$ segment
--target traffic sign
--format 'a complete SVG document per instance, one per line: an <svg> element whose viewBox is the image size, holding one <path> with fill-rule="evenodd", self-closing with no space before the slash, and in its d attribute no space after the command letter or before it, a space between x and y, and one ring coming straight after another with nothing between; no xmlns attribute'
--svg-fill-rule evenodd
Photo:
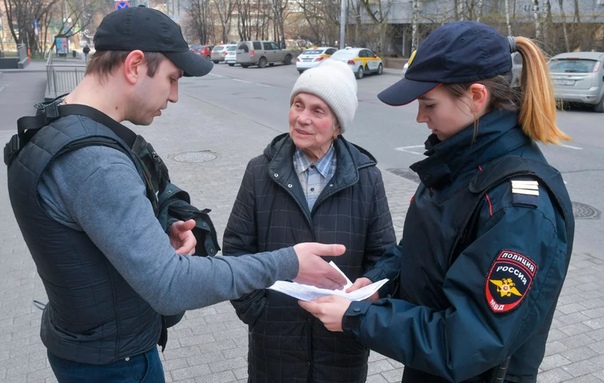
<svg viewBox="0 0 604 383"><path fill-rule="evenodd" d="M122 1L124 0L115 2L115 9L118 10L129 8L130 5L128 1Z"/></svg>

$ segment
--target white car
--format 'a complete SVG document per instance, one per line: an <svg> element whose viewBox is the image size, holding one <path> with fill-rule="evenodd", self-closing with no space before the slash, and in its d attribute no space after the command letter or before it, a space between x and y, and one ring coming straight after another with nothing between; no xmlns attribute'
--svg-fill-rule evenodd
<svg viewBox="0 0 604 383"><path fill-rule="evenodd" d="M228 47L226 53L224 57L224 62L228 64L230 66L234 66L237 62L236 54L237 48L236 44Z"/></svg>
<svg viewBox="0 0 604 383"><path fill-rule="evenodd" d="M376 55L372 50L365 48L356 48L346 47L348 48L341 49L336 52L329 58L347 63L354 73L357 78L359 79L363 78L366 73L374 73L380 75L383 73L383 64L381 58Z"/></svg>
<svg viewBox="0 0 604 383"><path fill-rule="evenodd" d="M305 70L318 66L323 60L329 58L333 53L337 51L337 48L331 47L313 47L301 53L296 59L296 67L300 75Z"/></svg>
<svg viewBox="0 0 604 383"><path fill-rule="evenodd" d="M233 46L236 47L236 44L222 44L215 46L212 50L211 55L211 59L213 63L217 64L220 62L224 61L227 52L229 47Z"/></svg>

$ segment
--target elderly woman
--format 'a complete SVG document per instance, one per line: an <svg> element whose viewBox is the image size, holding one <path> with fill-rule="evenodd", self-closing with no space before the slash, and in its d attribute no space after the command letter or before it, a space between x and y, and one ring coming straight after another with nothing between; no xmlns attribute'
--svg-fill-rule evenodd
<svg viewBox="0 0 604 383"><path fill-rule="evenodd" d="M342 134L351 124L358 104L356 79L346 64L338 61L327 60L319 66L305 71L295 83L290 97L289 132L275 137L262 154L249 162L224 235L223 255L232 255L267 251L306 241L346 244L347 253L332 260L352 280L360 277L395 240L394 232L381 174L372 155L343 138ZM296 299L272 290L259 290L232 302L240 319L249 326L248 382L347 382L366 382L369 350L347 335L327 331L321 322L299 307Z"/></svg>

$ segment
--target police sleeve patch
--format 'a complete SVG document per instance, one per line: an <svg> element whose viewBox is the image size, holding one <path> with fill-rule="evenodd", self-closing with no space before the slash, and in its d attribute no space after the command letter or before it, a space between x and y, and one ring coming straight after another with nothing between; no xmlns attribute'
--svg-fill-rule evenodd
<svg viewBox="0 0 604 383"><path fill-rule="evenodd" d="M497 256L490 269L487 276L485 288L486 300L491 310L495 313L505 313L510 311L517 307L528 293L537 270L537 265L528 257L513 251L503 250Z"/></svg>

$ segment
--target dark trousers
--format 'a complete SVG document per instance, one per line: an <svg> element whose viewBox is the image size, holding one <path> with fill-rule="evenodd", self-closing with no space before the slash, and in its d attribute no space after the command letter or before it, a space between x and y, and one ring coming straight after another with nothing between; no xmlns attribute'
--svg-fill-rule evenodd
<svg viewBox="0 0 604 383"><path fill-rule="evenodd" d="M93 383L105 383L109 382L132 383L165 383L164 371L157 348L155 347L147 352L119 360L110 364L102 365L95 365L75 362L60 358L48 352L48 360L59 383L78 383L82 382Z"/></svg>

